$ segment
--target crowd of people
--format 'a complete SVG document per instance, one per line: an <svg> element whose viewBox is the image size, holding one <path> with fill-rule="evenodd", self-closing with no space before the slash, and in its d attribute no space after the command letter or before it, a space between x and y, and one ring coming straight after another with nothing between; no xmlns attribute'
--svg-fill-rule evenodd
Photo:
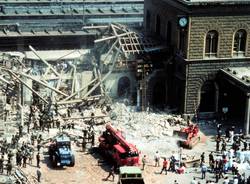
<svg viewBox="0 0 250 184"><path fill-rule="evenodd" d="M240 129L237 135L234 126L225 129L225 134L222 133L222 125L218 123L217 128L217 133L215 141L216 142L215 151L210 153L208 156L208 166L206 165L205 154L203 151L200 158L201 162L201 169L202 179L206 179L206 173L209 172L214 174L215 179L213 182L210 178L206 183L217 183L223 179L223 184L229 184L229 182L236 184L244 184L250 182L249 178L246 178L245 173L241 173L239 170L239 165L245 163L243 162L249 161L247 157L242 156L244 151L248 151L248 146L249 144L245 138L245 136ZM193 184L198 182L190 182Z"/></svg>
<svg viewBox="0 0 250 184"><path fill-rule="evenodd" d="M201 177L195 177L191 180L191 184L197 184L202 181L210 184L219 183L227 184L231 183L236 184L243 184L250 183L250 177L247 178L244 172L240 169L240 165L246 163L250 160L250 155L248 152L250 149L250 144L247 140L242 131L243 130L236 131L234 126L225 129L225 133L223 133L221 124L218 124L217 129L217 134L215 140L215 150L206 155L204 151L200 156L200 169ZM174 155L167 159L166 157L161 157L157 150L154 156L154 166L158 168L161 164L162 168L159 174L165 173L167 175L168 171L179 174L185 173L186 169L185 164L176 159ZM146 166L147 161L147 157L145 154L142 158L142 170L144 170ZM160 165L161 158L164 159ZM174 181L175 184L179 182Z"/></svg>
<svg viewBox="0 0 250 184"><path fill-rule="evenodd" d="M32 165L33 163L34 155L36 160L36 165L38 169L37 173L39 173L39 177L38 175L36 176L40 179L38 180L39 182L41 177L40 164L40 151L42 139L42 137L40 133L37 137L32 133L30 137L30 141L29 139L25 139L19 129L19 132L12 136L10 143L9 144L5 137L1 142L0 147L1 156L0 159L0 174L5 174L5 169L8 176L12 174L13 174L13 169L22 168L26 168L27 164ZM35 142L36 144L36 149L35 146ZM36 155L35 157L35 153L36 151Z"/></svg>

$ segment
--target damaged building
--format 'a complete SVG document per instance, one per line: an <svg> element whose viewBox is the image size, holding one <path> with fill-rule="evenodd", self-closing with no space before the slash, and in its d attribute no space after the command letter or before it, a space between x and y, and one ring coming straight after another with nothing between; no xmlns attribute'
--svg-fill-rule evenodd
<svg viewBox="0 0 250 184"><path fill-rule="evenodd" d="M88 86L84 86L94 80L93 76L95 63L99 66L101 56L110 49L104 47L103 53L99 53L98 48L103 47L99 45L95 48L94 40L104 36L103 30L110 24L114 22L134 28L141 29L143 24L143 18L144 0L139 0L125 1L121 0L113 1L86 1L56 1L52 2L48 1L2 1L0 8L1 25L0 26L0 40L1 60L2 65L12 72L17 72L18 70L24 74L19 80L24 77L23 83L25 82L23 91L23 103L32 104L32 90L37 90L44 94L44 97L51 93L43 89L44 85L40 80L47 80L46 86L53 86L56 88L50 89L60 95L60 89L66 86L60 86L61 82L73 87L70 89L65 89L67 94L75 92L84 87L79 93L86 93ZM125 70L117 69L117 72L113 73L109 84L105 84L108 88L111 97L122 96L131 92L126 89L133 89L136 94L135 83L131 82L134 78L127 74L125 66ZM12 88L11 84L7 83L9 79L6 75L2 75L2 81L5 85L8 84L7 91ZM107 55L108 60L114 60L115 53L110 51ZM81 97L81 94L78 93L73 96ZM102 74L109 70L105 67ZM62 77L58 83L59 75ZM40 82L43 87L36 84ZM68 95L61 93L64 97ZM95 76L99 75L95 72ZM116 55L115 59L119 58ZM116 86L119 82L119 87ZM93 88L92 92L96 91Z"/></svg>
<svg viewBox="0 0 250 184"><path fill-rule="evenodd" d="M125 97L133 104L137 105L138 109L146 110L150 107L162 109L169 107L187 116L197 115L201 118L220 117L233 118L244 122L247 128L249 123L248 73L246 68L249 64L248 38L249 26L249 1L195 1L177 0L179 1L145 0L145 8L143 0L91 1L58 1L54 2L44 1L3 1L0 10L0 15L3 21L0 27L0 51L20 51L17 55L12 52L2 54L2 62L13 60L26 64L33 69L28 72L23 70L30 83L32 89L45 77L47 81L46 85L53 85L52 91L63 96L68 100L87 98L84 94L96 93L96 88L87 92L89 88L103 83L104 92L111 98ZM31 103L30 95L24 95L24 102ZM60 96L56 102L63 104L67 103ZM31 90L25 87L23 93L31 94ZM61 82L67 83L69 88L61 86ZM67 98L73 94L74 99ZM84 88L86 83L92 83ZM60 73L64 73L62 79Z"/></svg>
<svg viewBox="0 0 250 184"><path fill-rule="evenodd" d="M9 1L2 0L0 7L0 16L1 20L0 29L0 51L8 50L19 51L28 50L28 44L40 50L59 49L74 49L90 47L92 45L97 33L95 32L90 32L82 29L83 26L104 25L110 24L112 22L120 23L134 27L138 27L142 26L143 20L143 14L144 0L135 0L129 1L119 0L93 1L95 0L73 1L25 1Z"/></svg>
<svg viewBox="0 0 250 184"><path fill-rule="evenodd" d="M249 40L250 1L236 1L232 0L228 1L200 0L145 0L145 29L163 39L165 44L172 48L173 59L167 63L166 71L167 75L165 79L167 82L167 104L178 107L179 111L185 115L190 115L197 114L201 117L213 117L217 116L222 117L225 115L234 120L244 122L245 128L245 132L249 134L249 118L250 114L249 107L249 71L250 61Z"/></svg>

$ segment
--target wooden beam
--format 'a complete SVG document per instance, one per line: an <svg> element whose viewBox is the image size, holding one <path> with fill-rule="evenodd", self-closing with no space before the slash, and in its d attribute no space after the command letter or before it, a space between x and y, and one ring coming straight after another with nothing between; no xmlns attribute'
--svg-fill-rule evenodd
<svg viewBox="0 0 250 184"><path fill-rule="evenodd" d="M79 52L79 50L74 50L60 57L53 61L54 62L56 62L71 54L75 52Z"/></svg>
<svg viewBox="0 0 250 184"><path fill-rule="evenodd" d="M52 87L45 83L36 79L33 77L24 73L21 73L15 72L13 73L19 74L26 77L31 79L44 86L62 95L67 97L68 95L60 91L53 87Z"/></svg>
<svg viewBox="0 0 250 184"><path fill-rule="evenodd" d="M107 26L83 26L82 29L96 29L109 28L108 24Z"/></svg>
<svg viewBox="0 0 250 184"><path fill-rule="evenodd" d="M91 84L97 80L99 78L96 78L94 79L81 88L77 91L72 94L66 98L60 101L62 102L66 101L70 99L85 89Z"/></svg>
<svg viewBox="0 0 250 184"><path fill-rule="evenodd" d="M109 72L95 85L83 96L83 99L87 97L89 96L87 95L89 95L104 81L105 81L112 72L116 62L117 57L119 56L119 52L117 52L112 62L113 62L112 66Z"/></svg>
<svg viewBox="0 0 250 184"><path fill-rule="evenodd" d="M21 79L15 74L10 70L7 71L18 80L30 90L33 92L46 103L48 104L48 102L34 90L29 86Z"/></svg>
<svg viewBox="0 0 250 184"><path fill-rule="evenodd" d="M57 102L58 105L63 105L75 103L80 103L84 101L85 100L90 101L91 100L95 100L99 99L102 95L94 95L96 96L91 96L87 98L75 99L74 100L62 101Z"/></svg>
<svg viewBox="0 0 250 184"><path fill-rule="evenodd" d="M109 50L106 54L104 59L103 62L107 59L109 55L114 48L115 47L116 47L117 42L118 44L118 40L116 40L112 45Z"/></svg>
<svg viewBox="0 0 250 184"><path fill-rule="evenodd" d="M59 73L45 60L41 57L39 55L35 49L31 46L29 44L29 49L44 63L58 76L59 76Z"/></svg>
<svg viewBox="0 0 250 184"><path fill-rule="evenodd" d="M107 115L104 115L100 116L91 116L79 117L75 117L61 118L64 120L79 119L87 119L96 118L100 118L109 117Z"/></svg>
<svg viewBox="0 0 250 184"><path fill-rule="evenodd" d="M0 80L1 80L6 83L9 84L11 83L2 77L4 76L0 76Z"/></svg>
<svg viewBox="0 0 250 184"><path fill-rule="evenodd" d="M100 81L89 90L82 98L78 100L68 101L61 101L56 104L61 105L71 103L77 103L81 102L91 94L103 81L107 79L107 78L112 72L116 62L117 57L119 56L119 52L117 52L113 59L111 68L109 72L103 77L101 81Z"/></svg>
<svg viewBox="0 0 250 184"><path fill-rule="evenodd" d="M117 38L128 35L129 34L134 33L132 32L127 32L125 33L124 33L117 35L104 38L95 40L94 43L97 43L109 40Z"/></svg>

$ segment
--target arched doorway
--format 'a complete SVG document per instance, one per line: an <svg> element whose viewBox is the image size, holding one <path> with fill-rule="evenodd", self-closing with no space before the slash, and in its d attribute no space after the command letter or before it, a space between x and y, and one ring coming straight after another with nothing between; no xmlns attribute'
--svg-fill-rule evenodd
<svg viewBox="0 0 250 184"><path fill-rule="evenodd" d="M117 93L118 97L128 97L130 94L130 80L129 78L125 76L126 77L121 77L118 82L118 86Z"/></svg>
<svg viewBox="0 0 250 184"><path fill-rule="evenodd" d="M166 87L164 83L158 82L154 85L153 92L152 101L152 105L158 108L163 109L166 101Z"/></svg>
<svg viewBox="0 0 250 184"><path fill-rule="evenodd" d="M218 87L215 83L214 81L206 81L201 88L200 93L200 97L199 112L216 112L218 107Z"/></svg>

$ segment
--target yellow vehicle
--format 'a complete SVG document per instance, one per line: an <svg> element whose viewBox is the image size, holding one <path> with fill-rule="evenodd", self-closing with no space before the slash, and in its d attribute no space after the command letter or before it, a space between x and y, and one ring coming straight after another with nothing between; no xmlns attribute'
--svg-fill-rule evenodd
<svg viewBox="0 0 250 184"><path fill-rule="evenodd" d="M122 166L124 167L120 167L119 172L120 173L119 176L118 184L144 184L144 181L142 176L142 172L140 168L135 166Z"/></svg>

